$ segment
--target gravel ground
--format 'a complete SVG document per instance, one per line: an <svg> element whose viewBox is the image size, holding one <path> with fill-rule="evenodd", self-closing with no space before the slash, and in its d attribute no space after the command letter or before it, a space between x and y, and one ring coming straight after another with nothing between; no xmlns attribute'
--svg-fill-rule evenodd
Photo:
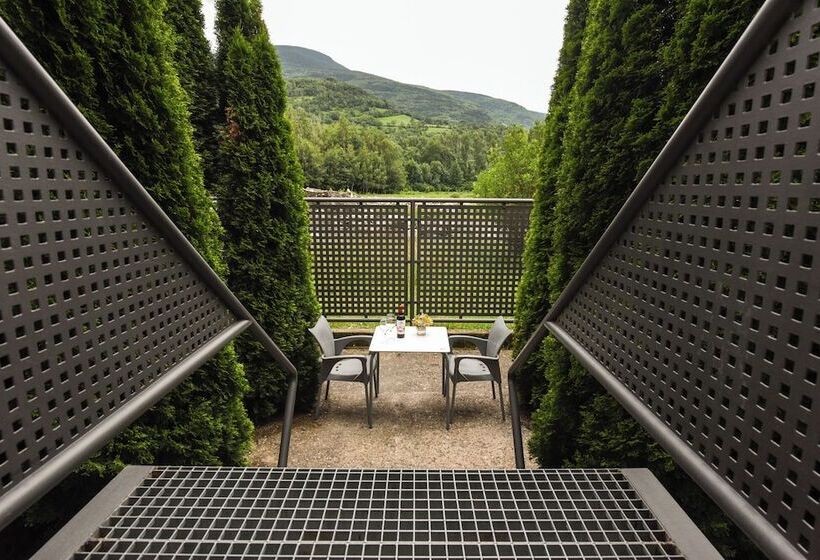
<svg viewBox="0 0 820 560"><path fill-rule="evenodd" d="M319 419L306 414L295 417L289 456L289 466L323 468L406 468L471 469L514 468L509 409L504 423L501 419L499 401L493 400L489 382L459 383L453 424L448 432L445 428L445 401L440 392L440 354L382 354L379 398L373 401L373 429L367 428L363 385L356 383L332 382L329 401L323 400ZM274 466L277 460L281 423L277 422L257 428L255 444L250 460L253 466ZM503 351L501 358L502 372L506 372L511 360L510 351ZM508 409L507 385L504 379L505 409ZM365 353L364 349L354 349L352 353ZM524 429L525 442L530 434Z"/></svg>

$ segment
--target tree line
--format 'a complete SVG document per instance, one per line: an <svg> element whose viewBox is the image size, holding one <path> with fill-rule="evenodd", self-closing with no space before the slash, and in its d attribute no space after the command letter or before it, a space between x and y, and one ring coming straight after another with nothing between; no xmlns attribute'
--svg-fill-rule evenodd
<svg viewBox="0 0 820 560"><path fill-rule="evenodd" d="M525 251L525 270L517 293L515 351L519 350L595 244L651 162L728 53L762 2L757 0L569 0L563 42L544 127L535 200ZM523 370L522 399L532 411L531 451L543 467L602 467L649 466L727 558L761 558L760 554L683 473L672 460L556 340L549 337Z"/></svg>
<svg viewBox="0 0 820 560"><path fill-rule="evenodd" d="M480 172L487 168L489 151L500 141L504 129L498 126L488 127L431 127L420 122L414 124L391 126L362 123L361 119L343 112L334 115L312 113L300 106L291 106L287 112L293 125L296 148L307 187L332 190L350 190L361 193L396 193L404 190L419 191L454 191L469 190Z"/></svg>
<svg viewBox="0 0 820 560"><path fill-rule="evenodd" d="M0 0L0 14L181 230L300 370L300 404L307 407L314 396L318 354L305 328L317 318L318 308L309 273L307 210L303 194L304 179L293 143L291 127L285 114L286 94L279 62L262 19L260 0L217 0L217 53L212 53L206 40L200 0ZM244 465L251 443L254 422L265 421L278 413L284 398L285 376L257 342L244 335L199 369L18 520L3 531L3 540L11 545L11 555L28 556L14 547L40 543L76 511L91 494L126 464Z"/></svg>

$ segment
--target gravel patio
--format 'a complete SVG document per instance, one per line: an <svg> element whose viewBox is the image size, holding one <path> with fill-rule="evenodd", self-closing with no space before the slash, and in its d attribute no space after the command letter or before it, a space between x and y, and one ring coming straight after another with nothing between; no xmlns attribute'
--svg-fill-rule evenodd
<svg viewBox="0 0 820 560"><path fill-rule="evenodd" d="M440 392L440 354L389 354L381 355L380 395L374 402L373 429L367 428L362 384L337 382L331 384L329 401L323 401L320 416L315 420L312 414L298 415L294 420L289 459L289 467L337 468L393 468L482 469L514 468L514 463L506 381L504 381L506 421L502 423L498 399L493 401L489 382L459 383L453 424L448 432L445 428L446 403ZM278 452L281 421L257 428L255 444L250 460L253 466L275 466ZM511 361L510 350L503 350L501 356L502 373L506 373ZM352 348L351 353L367 353L365 348ZM524 427L525 442L530 434ZM528 456L527 466L535 464Z"/></svg>

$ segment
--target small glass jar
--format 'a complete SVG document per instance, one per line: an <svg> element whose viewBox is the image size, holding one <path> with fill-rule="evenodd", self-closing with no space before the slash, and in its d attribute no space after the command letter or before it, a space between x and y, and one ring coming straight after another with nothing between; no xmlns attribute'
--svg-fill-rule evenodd
<svg viewBox="0 0 820 560"><path fill-rule="evenodd" d="M426 326L424 325L422 325L417 327L417 335L420 336L425 336L426 334Z"/></svg>

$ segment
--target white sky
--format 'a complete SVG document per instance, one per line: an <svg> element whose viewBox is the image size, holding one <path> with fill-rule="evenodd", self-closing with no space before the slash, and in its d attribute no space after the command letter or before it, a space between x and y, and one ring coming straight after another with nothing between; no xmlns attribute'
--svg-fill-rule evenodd
<svg viewBox="0 0 820 560"><path fill-rule="evenodd" d="M263 0L263 14L274 44L302 46L323 52L350 69L363 71L411 84L419 84L438 89L453 89L485 94L516 102L532 110L546 112L549 90L557 64L567 0L472 0ZM209 37L213 42L214 0L204 0L204 9Z"/></svg>

